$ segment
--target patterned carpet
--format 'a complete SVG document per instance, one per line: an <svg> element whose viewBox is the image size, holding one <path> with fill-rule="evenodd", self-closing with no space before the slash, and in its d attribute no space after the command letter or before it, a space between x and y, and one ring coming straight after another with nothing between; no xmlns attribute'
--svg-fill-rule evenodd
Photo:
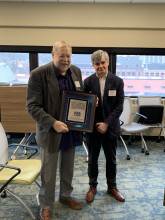
<svg viewBox="0 0 165 220"><path fill-rule="evenodd" d="M56 200L54 209L52 212L52 219L55 220L120 220L161 220L165 219L165 206L163 206L163 200L165 184L165 155L164 150L165 146L165 142L163 139L160 143L156 143L154 139L146 139L150 155L141 154L141 144L140 140L136 140L129 148L129 152L132 160L126 160L126 156L124 148L121 142L118 140L117 159L118 168L117 179L118 188L126 198L125 204L117 201L112 197L106 193L107 185L106 187L105 172L105 158L102 150L99 159L99 167L98 190L93 203L87 204L85 200L85 195L88 189L87 165L85 152L83 147L77 147L76 151L75 168L73 184L74 187L73 196L79 199L83 204L83 209L79 211L72 210L66 206L61 204L58 202L59 188L59 179L57 176L57 184L55 200ZM0 219L5 220L29 220L32 218L19 202L9 195L5 198L0 198ZM36 195L38 192L38 186L34 184L31 186L10 186L10 189L22 198L31 209L38 220L38 214L39 208L37 204Z"/></svg>

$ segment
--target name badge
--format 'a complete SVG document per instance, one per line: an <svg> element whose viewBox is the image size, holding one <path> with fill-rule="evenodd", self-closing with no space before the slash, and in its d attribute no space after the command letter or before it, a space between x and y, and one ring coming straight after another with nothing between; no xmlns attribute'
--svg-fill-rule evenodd
<svg viewBox="0 0 165 220"><path fill-rule="evenodd" d="M116 90L109 90L108 95L109 96L116 96Z"/></svg>
<svg viewBox="0 0 165 220"><path fill-rule="evenodd" d="M76 87L80 87L80 85L79 81L75 81L75 83Z"/></svg>

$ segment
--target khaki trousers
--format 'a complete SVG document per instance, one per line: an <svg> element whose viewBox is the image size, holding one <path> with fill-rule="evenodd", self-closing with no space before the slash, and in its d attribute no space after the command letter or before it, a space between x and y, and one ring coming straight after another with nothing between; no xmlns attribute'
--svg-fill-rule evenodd
<svg viewBox="0 0 165 220"><path fill-rule="evenodd" d="M49 153L46 147L45 148L41 148L41 159L42 163L41 174L41 187L39 193L39 198L40 208L45 209L49 209L54 206L55 194L55 189L56 181L57 167L59 167L59 171L60 177L60 198L64 199L65 200L70 200L71 198L71 194L73 190L72 183L74 168L74 163L75 149L74 147L69 149L65 151L60 150L59 152ZM58 165L58 160L59 162L59 166Z"/></svg>

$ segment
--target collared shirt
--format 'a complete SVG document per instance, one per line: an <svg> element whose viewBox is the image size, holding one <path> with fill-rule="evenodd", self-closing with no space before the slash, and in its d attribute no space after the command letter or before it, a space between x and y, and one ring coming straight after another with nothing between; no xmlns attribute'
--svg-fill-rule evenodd
<svg viewBox="0 0 165 220"><path fill-rule="evenodd" d="M54 65L54 67L55 71L59 86L61 97L62 95L63 90L75 90L75 86L74 85L71 78L71 73L70 69L68 69L66 75L64 76L61 75L58 71Z"/></svg>
<svg viewBox="0 0 165 220"><path fill-rule="evenodd" d="M61 134L63 135L62 136L60 144L59 149L64 150L66 150L73 147L82 145L82 132L76 131L70 131L66 133ZM60 91L61 97L62 95L63 90L75 90L75 87L71 78L71 73L70 69L68 69L66 75L64 76L61 75L58 71L56 67L54 66L55 73L57 78Z"/></svg>
<svg viewBox="0 0 165 220"><path fill-rule="evenodd" d="M100 78L99 77L96 73L96 75L99 79L100 89L101 95L101 99L103 103L103 98L104 94L105 84L107 76L107 73L104 77Z"/></svg>

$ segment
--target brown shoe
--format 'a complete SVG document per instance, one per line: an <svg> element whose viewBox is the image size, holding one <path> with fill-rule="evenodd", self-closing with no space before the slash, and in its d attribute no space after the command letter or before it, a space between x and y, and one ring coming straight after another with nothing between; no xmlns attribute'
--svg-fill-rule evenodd
<svg viewBox="0 0 165 220"><path fill-rule="evenodd" d="M82 203L77 200L77 199L72 197L71 200L67 201L68 200L64 200L60 198L59 197L59 202L69 206L69 207L73 209L78 210L82 209Z"/></svg>
<svg viewBox="0 0 165 220"><path fill-rule="evenodd" d="M46 209L40 209L40 220L51 220L51 218L50 211Z"/></svg>
<svg viewBox="0 0 165 220"><path fill-rule="evenodd" d="M90 203L94 200L94 197L97 191L97 188L95 187L90 187L86 195L86 200L89 204Z"/></svg>
<svg viewBox="0 0 165 220"><path fill-rule="evenodd" d="M108 188L107 192L112 195L113 195L115 199L121 202L124 202L125 200L125 199L122 195L118 190L119 189L113 188Z"/></svg>

